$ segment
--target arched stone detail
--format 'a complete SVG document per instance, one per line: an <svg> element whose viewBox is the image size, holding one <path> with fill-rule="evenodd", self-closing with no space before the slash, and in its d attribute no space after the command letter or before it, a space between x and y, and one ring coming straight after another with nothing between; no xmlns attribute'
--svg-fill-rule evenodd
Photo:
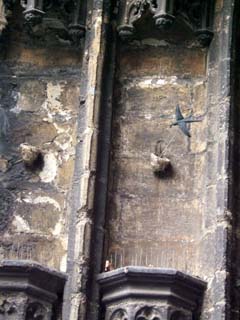
<svg viewBox="0 0 240 320"><path fill-rule="evenodd" d="M38 302L33 302L28 305L26 312L25 320L30 320L34 319L39 320L50 320L51 316L51 310L49 310L40 303Z"/></svg>
<svg viewBox="0 0 240 320"><path fill-rule="evenodd" d="M136 313L135 320L161 320L161 316L160 312L157 308L148 306L146 306L142 308Z"/></svg>
<svg viewBox="0 0 240 320"><path fill-rule="evenodd" d="M55 308L53 307L60 305L60 300L63 293L64 286L66 279L66 275L62 273L47 268L33 262L5 260L1 262L0 271L0 320L50 320L56 315L54 314Z"/></svg>
<svg viewBox="0 0 240 320"><path fill-rule="evenodd" d="M206 1L196 0L192 1L170 0L165 1L161 0L156 1L152 0L134 0L130 1L126 0L122 0L119 5L120 9L119 10L118 28L119 36L124 40L134 39L138 31L137 25L142 19L144 24L144 17L150 15L155 27L162 33L173 25L176 19L181 20L184 25L192 31L201 45L205 46L209 45L213 37L212 26L212 20L214 5L214 0ZM144 35L140 32L139 36L144 38Z"/></svg>
<svg viewBox="0 0 240 320"><path fill-rule="evenodd" d="M71 0L60 0L56 1L52 0L47 1L39 0L21 0L20 3L23 9L22 13L24 17L25 23L24 23L26 34L30 37L32 41L37 41L40 43L53 43L61 45L70 45L79 46L81 39L85 36L86 1L80 0L73 1ZM9 12L13 10L16 0L3 0L6 7Z"/></svg>
<svg viewBox="0 0 240 320"><path fill-rule="evenodd" d="M17 304L12 301L10 301L3 299L0 305L0 319L14 319L16 317L17 313Z"/></svg>
<svg viewBox="0 0 240 320"><path fill-rule="evenodd" d="M127 314L126 310L122 309L118 309L114 311L110 317L110 320L129 320L129 318Z"/></svg>

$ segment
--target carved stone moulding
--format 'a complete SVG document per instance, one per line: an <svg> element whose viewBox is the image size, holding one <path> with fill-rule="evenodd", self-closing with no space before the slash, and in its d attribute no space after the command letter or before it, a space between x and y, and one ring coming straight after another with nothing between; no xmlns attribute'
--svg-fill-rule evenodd
<svg viewBox="0 0 240 320"><path fill-rule="evenodd" d="M80 41L84 37L86 28L85 25L87 0L20 0L20 4L23 9L22 15L23 14L25 22L25 29L27 30L28 34L37 39L46 38L51 36L51 43L58 38L58 43L65 44L79 45ZM14 6L18 2L15 0L3 0L5 4L6 9L11 12Z"/></svg>
<svg viewBox="0 0 240 320"><path fill-rule="evenodd" d="M186 0L120 0L119 5L118 25L117 28L119 35L122 40L128 40L136 38L144 38L145 35L143 30L152 29L152 34L157 34L155 29L159 30L158 34L163 36L174 24L176 20L180 21L183 27L179 28L180 30L174 30L173 33L178 31L183 32L183 30L188 29L194 34L201 45L205 46L209 45L213 37L212 26L213 22L214 0L194 0L190 1ZM149 20L153 21L149 24ZM142 28L138 27L142 24Z"/></svg>
<svg viewBox="0 0 240 320"><path fill-rule="evenodd" d="M0 263L0 319L13 320L31 320L35 319L42 320L48 320L52 319L54 311L57 310L58 304L61 304L64 286L66 281L66 275L57 271L46 268L35 262L6 260L1 262Z"/></svg>
<svg viewBox="0 0 240 320"><path fill-rule="evenodd" d="M98 280L101 289L102 297L102 304L105 310L105 320L191 320L199 315L204 292L206 288L206 283L199 279L173 269L150 268L144 267L135 267L129 266L112 271L100 274Z"/></svg>

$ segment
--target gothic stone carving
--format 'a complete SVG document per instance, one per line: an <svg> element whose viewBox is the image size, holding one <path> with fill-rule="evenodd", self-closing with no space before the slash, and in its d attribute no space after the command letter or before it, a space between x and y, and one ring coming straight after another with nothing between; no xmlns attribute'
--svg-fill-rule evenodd
<svg viewBox="0 0 240 320"><path fill-rule="evenodd" d="M206 46L210 44L214 33L211 31L214 0L195 0L191 1L185 0L121 0L119 6L119 11L118 30L120 37L124 40L135 38L138 34L140 38L145 36L138 33L138 25L142 22L143 25L149 16L150 16L159 32L164 33L164 31L169 29L174 23L176 19L181 20L196 36L201 45Z"/></svg>
<svg viewBox="0 0 240 320"><path fill-rule="evenodd" d="M26 315L25 320L30 320L34 319L43 320L50 320L51 318L51 309L48 308L48 309L40 303L38 302L33 302L29 304L26 310Z"/></svg>
<svg viewBox="0 0 240 320"><path fill-rule="evenodd" d="M143 267L126 267L98 275L98 281L100 285L102 294L102 303L105 308L105 320L191 320L199 314L201 307L201 303L206 285L204 282L197 278L192 277L172 269L149 268Z"/></svg>
<svg viewBox="0 0 240 320"><path fill-rule="evenodd" d="M35 319L40 320L52 320L52 308L51 304L46 302L42 303L37 300L39 299L33 298L29 298L28 296L21 293L14 293L0 293L0 320L31 320Z"/></svg>
<svg viewBox="0 0 240 320"><path fill-rule="evenodd" d="M40 320L51 320L53 315L53 306L59 303L62 296L66 277L64 274L46 268L36 263L23 261L3 261L0 266L0 320L31 320L35 319Z"/></svg>
<svg viewBox="0 0 240 320"><path fill-rule="evenodd" d="M138 311L135 317L135 320L161 320L161 311L154 307L144 307Z"/></svg>
<svg viewBox="0 0 240 320"><path fill-rule="evenodd" d="M25 21L25 28L28 34L34 40L51 43L50 42L66 45L73 45L78 46L85 33L85 26L86 4L86 0L21 0L20 2L23 9L23 14ZM3 0L8 11L12 11L17 0Z"/></svg>
<svg viewBox="0 0 240 320"><path fill-rule="evenodd" d="M122 309L118 309L114 311L111 316L111 320L128 320L128 316L126 310Z"/></svg>
<svg viewBox="0 0 240 320"><path fill-rule="evenodd" d="M17 307L16 303L7 301L8 300L2 299L4 300L0 301L0 319L10 319L8 320L15 319L16 317L17 311Z"/></svg>
<svg viewBox="0 0 240 320"><path fill-rule="evenodd" d="M176 311L172 308L166 305L167 306L162 306L150 305L142 307L136 304L128 305L130 306L127 306L125 310L123 309L115 309L110 316L106 317L106 319L115 320L192 320L193 318L192 312Z"/></svg>
<svg viewBox="0 0 240 320"><path fill-rule="evenodd" d="M120 309L108 308L105 318L107 320L193 320L193 312L184 310L180 310L176 311L176 307L172 306L169 302L169 304L157 302L151 304L151 301L147 306L145 300L145 306L143 300L136 302L125 301L125 309Z"/></svg>

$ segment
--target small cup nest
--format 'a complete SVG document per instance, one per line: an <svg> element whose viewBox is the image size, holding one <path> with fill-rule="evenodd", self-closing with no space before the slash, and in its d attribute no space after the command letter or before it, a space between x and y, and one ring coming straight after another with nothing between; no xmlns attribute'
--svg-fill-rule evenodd
<svg viewBox="0 0 240 320"><path fill-rule="evenodd" d="M43 154L40 149L34 146L29 145L25 143L24 143L20 145L19 149L21 154L22 160L26 167L26 168L31 170L32 171L40 171L43 169L44 163L44 158Z"/></svg>
<svg viewBox="0 0 240 320"><path fill-rule="evenodd" d="M161 173L165 171L170 165L170 160L168 158L159 156L153 153L151 153L151 165L154 172L155 173Z"/></svg>

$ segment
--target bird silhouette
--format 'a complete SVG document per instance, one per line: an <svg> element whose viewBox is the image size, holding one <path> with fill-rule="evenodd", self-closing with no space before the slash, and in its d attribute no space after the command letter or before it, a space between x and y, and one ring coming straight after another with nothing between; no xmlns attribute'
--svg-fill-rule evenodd
<svg viewBox="0 0 240 320"><path fill-rule="evenodd" d="M176 121L171 124L170 127L178 125L181 130L186 136L191 137L191 135L187 126L187 123L198 122L202 121L199 119L195 119L191 116L187 117L184 118L181 112L179 105L178 106L177 104L175 113Z"/></svg>

